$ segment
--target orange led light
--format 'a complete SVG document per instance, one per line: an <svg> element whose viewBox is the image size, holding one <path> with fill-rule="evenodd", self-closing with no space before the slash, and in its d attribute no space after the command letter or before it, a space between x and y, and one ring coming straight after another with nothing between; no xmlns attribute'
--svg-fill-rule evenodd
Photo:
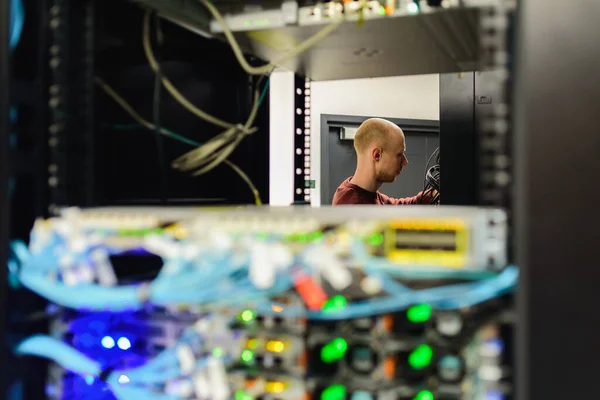
<svg viewBox="0 0 600 400"><path fill-rule="evenodd" d="M283 307L276 305L272 305L272 307L271 307L273 311L278 313L283 311L284 309Z"/></svg>
<svg viewBox="0 0 600 400"><path fill-rule="evenodd" d="M393 321L393 316L389 314L387 314L382 317L382 323L383 327L386 332L391 332L393 329L394 319Z"/></svg>
<svg viewBox="0 0 600 400"><path fill-rule="evenodd" d="M273 340L266 343L266 349L270 352L280 353L280 352L284 351L285 347L285 344L281 341Z"/></svg>
<svg viewBox="0 0 600 400"><path fill-rule="evenodd" d="M253 338L252 339L248 339L246 343L247 348L253 350L257 348L258 344L258 343L257 339Z"/></svg>
<svg viewBox="0 0 600 400"><path fill-rule="evenodd" d="M395 377L396 365L396 358L394 357L389 357L385 359L383 367L384 374L388 379L392 379Z"/></svg>

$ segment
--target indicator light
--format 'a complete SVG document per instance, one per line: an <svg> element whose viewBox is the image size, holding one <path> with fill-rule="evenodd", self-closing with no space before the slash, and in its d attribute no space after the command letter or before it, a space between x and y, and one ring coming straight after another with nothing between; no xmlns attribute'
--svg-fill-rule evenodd
<svg viewBox="0 0 600 400"><path fill-rule="evenodd" d="M323 305L322 310L328 312L340 310L346 307L347 303L347 301L344 297L340 295L337 295L327 300L325 304Z"/></svg>
<svg viewBox="0 0 600 400"><path fill-rule="evenodd" d="M248 394L244 391L242 390L238 390L240 391L236 391L235 396L235 400L254 400L253 397Z"/></svg>
<svg viewBox="0 0 600 400"><path fill-rule="evenodd" d="M270 352L281 353L285 348L285 344L281 341L275 340L271 340L273 341L268 341L265 347Z"/></svg>
<svg viewBox="0 0 600 400"><path fill-rule="evenodd" d="M101 343L104 348L111 349L115 346L115 342L113 338L109 336L106 336L102 338Z"/></svg>
<svg viewBox="0 0 600 400"><path fill-rule="evenodd" d="M348 347L346 340L342 338L336 338L331 341L327 344L321 349L321 360L326 363L331 363L340 359L344 357Z"/></svg>
<svg viewBox="0 0 600 400"><path fill-rule="evenodd" d="M419 12L419 8L418 4L414 3L409 3L407 7L408 13L412 14L416 14Z"/></svg>
<svg viewBox="0 0 600 400"><path fill-rule="evenodd" d="M420 345L411 352L408 358L408 361L411 367L415 369L422 369L428 366L431 362L433 355L433 350L429 345L423 344Z"/></svg>
<svg viewBox="0 0 600 400"><path fill-rule="evenodd" d="M254 358L254 354L252 351L248 350L244 350L241 354L241 358L243 362L248 363L252 362Z"/></svg>
<svg viewBox="0 0 600 400"><path fill-rule="evenodd" d="M245 310L240 314L239 318L242 322L247 323L251 322L252 321L256 318L256 314L254 311L247 309L249 310Z"/></svg>
<svg viewBox="0 0 600 400"><path fill-rule="evenodd" d="M374 233L367 237L367 241L370 245L374 246L378 246L382 244L384 240L384 237L382 233L378 232L376 233Z"/></svg>
<svg viewBox="0 0 600 400"><path fill-rule="evenodd" d="M412 399L415 400L434 400L434 396L433 396L432 392L431 392L427 390L422 390Z"/></svg>
<svg viewBox="0 0 600 400"><path fill-rule="evenodd" d="M117 342L117 346L122 350L127 350L131 348L131 343L129 339L125 337L120 337Z"/></svg>
<svg viewBox="0 0 600 400"><path fill-rule="evenodd" d="M427 304L421 304L419 305L415 305L411 307L407 310L407 317L410 322L417 323L422 323L427 321L430 319L432 312L432 307Z"/></svg>
<svg viewBox="0 0 600 400"><path fill-rule="evenodd" d="M309 240L312 241L317 241L322 239L324 235L323 232L319 231L316 231L309 234Z"/></svg>
<svg viewBox="0 0 600 400"><path fill-rule="evenodd" d="M252 339L248 339L246 344L247 348L253 350L257 348L258 347L258 343L257 339L253 338Z"/></svg>
<svg viewBox="0 0 600 400"><path fill-rule="evenodd" d="M118 382L121 384L126 384L130 382L130 380L127 375L120 375L118 379Z"/></svg>
<svg viewBox="0 0 600 400"><path fill-rule="evenodd" d="M273 311L279 313L283 311L284 309L284 307L276 305L272 305L272 307L271 307Z"/></svg>
<svg viewBox="0 0 600 400"><path fill-rule="evenodd" d="M217 348L214 348L212 353L214 358L220 358L222 356L223 352L223 350L219 347L215 347Z"/></svg>
<svg viewBox="0 0 600 400"><path fill-rule="evenodd" d="M266 392L271 393L281 393L285 390L285 386L283 382L267 382L265 386L265 388Z"/></svg>
<svg viewBox="0 0 600 400"><path fill-rule="evenodd" d="M345 386L341 385L334 385L327 387L321 394L320 399L323 400L344 400L344 399L346 395L346 390Z"/></svg>
<svg viewBox="0 0 600 400"><path fill-rule="evenodd" d="M309 237L309 235L305 233L301 233L299 234L298 235L298 239L297 237L298 242L302 243L306 243L308 241Z"/></svg>

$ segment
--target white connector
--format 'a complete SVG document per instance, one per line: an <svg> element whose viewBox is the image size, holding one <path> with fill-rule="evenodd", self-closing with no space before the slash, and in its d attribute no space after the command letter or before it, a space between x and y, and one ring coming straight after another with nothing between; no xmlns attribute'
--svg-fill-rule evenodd
<svg viewBox="0 0 600 400"><path fill-rule="evenodd" d="M304 257L305 262L309 265L314 268L331 284L333 288L339 291L343 290L350 286L352 282L352 276L350 272L336 254L328 248L324 246L315 246L307 251Z"/></svg>
<svg viewBox="0 0 600 400"><path fill-rule="evenodd" d="M149 235L144 238L144 246L147 250L164 258L174 258L179 255L179 245L175 242L170 239L161 236L155 235Z"/></svg>
<svg viewBox="0 0 600 400"><path fill-rule="evenodd" d="M208 360L207 367L207 371L209 379L211 396L213 400L227 400L231 394L227 379L227 375L224 364L221 359L216 359L212 358Z"/></svg>
<svg viewBox="0 0 600 400"><path fill-rule="evenodd" d="M180 365L180 369L183 375L188 375L192 374L195 369L195 359L193 351L190 346L183 344L177 346L176 350L176 354Z"/></svg>

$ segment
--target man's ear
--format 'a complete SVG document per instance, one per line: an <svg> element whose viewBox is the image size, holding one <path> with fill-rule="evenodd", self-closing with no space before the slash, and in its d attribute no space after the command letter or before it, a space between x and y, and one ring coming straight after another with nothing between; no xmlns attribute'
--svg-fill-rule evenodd
<svg viewBox="0 0 600 400"><path fill-rule="evenodd" d="M381 159L381 155L382 151L381 148L375 147L372 151L372 158L374 161L378 161Z"/></svg>

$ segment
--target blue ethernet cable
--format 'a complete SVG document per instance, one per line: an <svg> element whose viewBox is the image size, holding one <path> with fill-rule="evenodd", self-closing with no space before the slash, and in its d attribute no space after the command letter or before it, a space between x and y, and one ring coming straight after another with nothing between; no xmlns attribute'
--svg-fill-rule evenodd
<svg viewBox="0 0 600 400"><path fill-rule="evenodd" d="M20 40L23 29L25 16L22 0L12 0L10 17L10 40L9 45L11 50L14 50L18 44Z"/></svg>
<svg viewBox="0 0 600 400"><path fill-rule="evenodd" d="M417 290L399 295L351 304L340 310L328 312L320 311L307 313L307 317L312 320L338 320L360 318L375 315L401 311L412 305L426 303L436 309L458 309L476 305L511 292L515 289L518 282L519 271L517 267L511 266L493 278L466 284L457 284L436 288Z"/></svg>

